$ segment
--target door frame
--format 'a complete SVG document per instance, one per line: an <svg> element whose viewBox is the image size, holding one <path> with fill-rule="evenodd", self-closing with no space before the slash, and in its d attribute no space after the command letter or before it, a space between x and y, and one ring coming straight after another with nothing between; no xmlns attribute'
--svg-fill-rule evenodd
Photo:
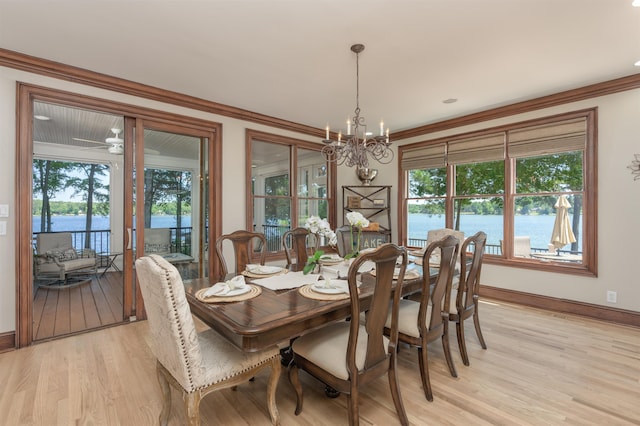
<svg viewBox="0 0 640 426"><path fill-rule="evenodd" d="M222 146L222 124L181 115L44 87L17 82L16 160L16 185L15 189L16 223L16 326L15 347L20 348L30 345L33 341L33 282L32 219L33 105L34 101L60 104L66 106L93 110L125 117L125 141L133 139L134 120L144 119L168 125L176 125L180 128L188 128L199 131L209 137L209 180L208 185L209 241L215 241L215 236L221 234L222 224L221 210ZM134 297L133 257L124 256L124 275L123 314L124 322L135 316L139 320L145 317L143 309L137 309ZM124 209L131 212L133 208L132 196L128 197L125 192ZM218 265L210 254L208 261L210 274L215 273ZM125 190L132 191L133 177L125 175ZM125 170L129 161L129 171L133 166L133 157L130 152L125 158ZM124 232L126 233L128 215L124 214ZM142 153L142 143L137 149ZM129 226L132 219L129 215Z"/></svg>

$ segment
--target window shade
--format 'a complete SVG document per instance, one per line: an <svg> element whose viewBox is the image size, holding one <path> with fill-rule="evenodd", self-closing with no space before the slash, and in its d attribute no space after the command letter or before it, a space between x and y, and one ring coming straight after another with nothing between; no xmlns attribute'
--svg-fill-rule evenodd
<svg viewBox="0 0 640 426"><path fill-rule="evenodd" d="M578 118L569 120L508 131L508 151L509 157L523 157L547 155L557 153L584 150L586 145L586 135L587 131L586 118Z"/></svg>
<svg viewBox="0 0 640 426"><path fill-rule="evenodd" d="M413 150L405 150L402 155L401 166L402 170L423 169L432 169L445 167L445 144L443 143L418 148Z"/></svg>
<svg viewBox="0 0 640 426"><path fill-rule="evenodd" d="M496 161L504 161L504 156L505 132L500 132L467 139L458 140L449 142L448 148L447 161L450 164L459 164L483 162Z"/></svg>

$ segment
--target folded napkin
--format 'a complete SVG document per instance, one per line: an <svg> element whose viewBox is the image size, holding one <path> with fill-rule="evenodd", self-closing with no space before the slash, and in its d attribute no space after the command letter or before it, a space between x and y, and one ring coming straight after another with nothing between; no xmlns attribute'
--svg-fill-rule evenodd
<svg viewBox="0 0 640 426"><path fill-rule="evenodd" d="M252 279L251 282L273 290L279 290L297 288L307 284L315 283L319 279L319 274L309 274L305 275L302 271L298 272L290 272L286 274L257 279Z"/></svg>
<svg viewBox="0 0 640 426"><path fill-rule="evenodd" d="M247 287L247 285L245 282L244 276L238 275L231 279L224 282L219 282L215 284L205 291L202 295L203 298L214 296L219 296L228 294L231 290L243 289Z"/></svg>
<svg viewBox="0 0 640 426"><path fill-rule="evenodd" d="M260 274L265 275L277 273L282 272L282 268L278 266L267 265L251 264L246 264L246 270L251 273L256 274Z"/></svg>
<svg viewBox="0 0 640 426"><path fill-rule="evenodd" d="M340 290L346 293L350 293L349 292L348 280L330 279L321 280L316 283L314 287L332 289Z"/></svg>

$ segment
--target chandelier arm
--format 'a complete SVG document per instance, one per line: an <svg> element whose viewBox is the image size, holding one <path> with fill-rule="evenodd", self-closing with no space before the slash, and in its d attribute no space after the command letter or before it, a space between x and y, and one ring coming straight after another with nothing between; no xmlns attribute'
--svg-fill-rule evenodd
<svg viewBox="0 0 640 426"><path fill-rule="evenodd" d="M348 129L344 134L344 139L339 141L328 139L322 141L326 144L322 149L322 153L326 160L330 162L334 162L338 165L346 164L348 167L369 168L369 156L382 164L388 164L394 159L394 152L389 148L390 144L388 137L388 129L386 137L382 135L370 138L367 137L365 117L360 115L361 111L359 105L359 55L364 49L364 45L360 44L353 44L350 49L356 54L356 107ZM327 135L330 129L327 126ZM382 122L381 124L381 134L382 132Z"/></svg>

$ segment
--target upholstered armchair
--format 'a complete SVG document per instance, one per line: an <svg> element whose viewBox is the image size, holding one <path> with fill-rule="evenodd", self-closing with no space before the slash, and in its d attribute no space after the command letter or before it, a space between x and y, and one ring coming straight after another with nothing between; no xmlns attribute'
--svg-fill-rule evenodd
<svg viewBox="0 0 640 426"><path fill-rule="evenodd" d="M36 246L34 256L34 278L37 280L55 280L65 284L71 274L95 274L97 270L96 254L94 250L90 249L76 250L73 246L71 233L67 232L62 232L58 233L41 233L36 236Z"/></svg>

